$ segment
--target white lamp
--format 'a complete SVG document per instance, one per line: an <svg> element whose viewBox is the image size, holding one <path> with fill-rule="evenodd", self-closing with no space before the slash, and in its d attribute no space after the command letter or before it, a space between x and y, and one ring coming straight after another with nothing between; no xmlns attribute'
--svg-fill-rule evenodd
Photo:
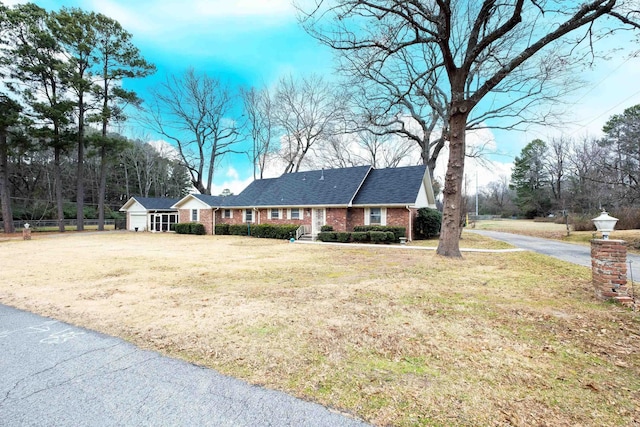
<svg viewBox="0 0 640 427"><path fill-rule="evenodd" d="M608 239L610 233L613 231L618 219L613 217L609 216L607 212L603 210L601 214L596 218L592 219L593 222L597 230L601 232L604 240Z"/></svg>

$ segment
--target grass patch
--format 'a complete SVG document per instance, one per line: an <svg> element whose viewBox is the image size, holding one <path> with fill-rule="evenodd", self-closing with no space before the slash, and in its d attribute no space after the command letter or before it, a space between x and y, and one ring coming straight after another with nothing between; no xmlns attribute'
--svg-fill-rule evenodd
<svg viewBox="0 0 640 427"><path fill-rule="evenodd" d="M403 251L381 248L315 246L228 236L180 236L170 233L109 233L93 235L71 234L57 239L12 240L0 246L0 302L125 338L141 346L219 370L224 373L350 412L378 426L558 425L634 425L640 417L640 321L637 315L619 306L594 302L589 269L528 252L506 253L467 253L463 260L444 259L428 251Z"/></svg>
<svg viewBox="0 0 640 427"><path fill-rule="evenodd" d="M488 249L492 250L509 249L515 248L512 245L476 234L468 232L464 230L459 244L461 249ZM438 237L430 239L413 241L408 245L413 246L437 247L439 242Z"/></svg>

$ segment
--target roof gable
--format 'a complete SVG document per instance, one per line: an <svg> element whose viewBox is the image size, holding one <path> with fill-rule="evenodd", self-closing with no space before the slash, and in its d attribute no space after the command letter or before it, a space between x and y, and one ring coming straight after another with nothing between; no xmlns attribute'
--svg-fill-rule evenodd
<svg viewBox="0 0 640 427"><path fill-rule="evenodd" d="M354 205L414 205L418 199L421 190L426 171L426 166L410 166L405 167L378 169L373 169L363 184L353 202Z"/></svg>
<svg viewBox="0 0 640 427"><path fill-rule="evenodd" d="M147 210L160 210L175 211L175 208L171 207L180 199L168 198L147 198L143 197L133 196L122 206L121 211L125 211L134 206L136 202L140 205Z"/></svg>

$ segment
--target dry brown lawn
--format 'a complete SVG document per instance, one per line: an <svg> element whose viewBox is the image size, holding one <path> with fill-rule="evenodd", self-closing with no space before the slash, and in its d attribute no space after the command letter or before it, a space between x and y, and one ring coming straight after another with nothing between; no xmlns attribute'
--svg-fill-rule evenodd
<svg viewBox="0 0 640 427"><path fill-rule="evenodd" d="M224 373L333 407L381 426L437 425L442 426L627 426L640 425L640 320L637 314L616 305L596 302L591 294L589 270L531 253L467 253L463 260L442 259L431 251L310 245L246 238L110 232L45 237L35 234L33 240L7 239L0 241L0 302L124 338L138 345L216 369Z"/></svg>

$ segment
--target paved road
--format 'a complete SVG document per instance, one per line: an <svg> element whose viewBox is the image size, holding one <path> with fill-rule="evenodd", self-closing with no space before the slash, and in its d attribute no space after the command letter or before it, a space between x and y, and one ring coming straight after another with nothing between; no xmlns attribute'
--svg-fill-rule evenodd
<svg viewBox="0 0 640 427"><path fill-rule="evenodd" d="M285 394L250 385L240 381L194 365L164 357L154 352L141 350L121 340L15 309L0 304L0 426L302 426L366 426L366 424L330 411L322 406L296 399Z"/></svg>
<svg viewBox="0 0 640 427"><path fill-rule="evenodd" d="M478 230L467 230L469 231L509 243L517 247L539 253L551 256L565 261L584 266L591 267L591 250L590 246L581 245L561 242L556 240L539 238L509 233L492 231ZM629 264L627 276L629 280L640 281L640 256L631 254L627 254L627 261L631 262L631 270L629 270Z"/></svg>

